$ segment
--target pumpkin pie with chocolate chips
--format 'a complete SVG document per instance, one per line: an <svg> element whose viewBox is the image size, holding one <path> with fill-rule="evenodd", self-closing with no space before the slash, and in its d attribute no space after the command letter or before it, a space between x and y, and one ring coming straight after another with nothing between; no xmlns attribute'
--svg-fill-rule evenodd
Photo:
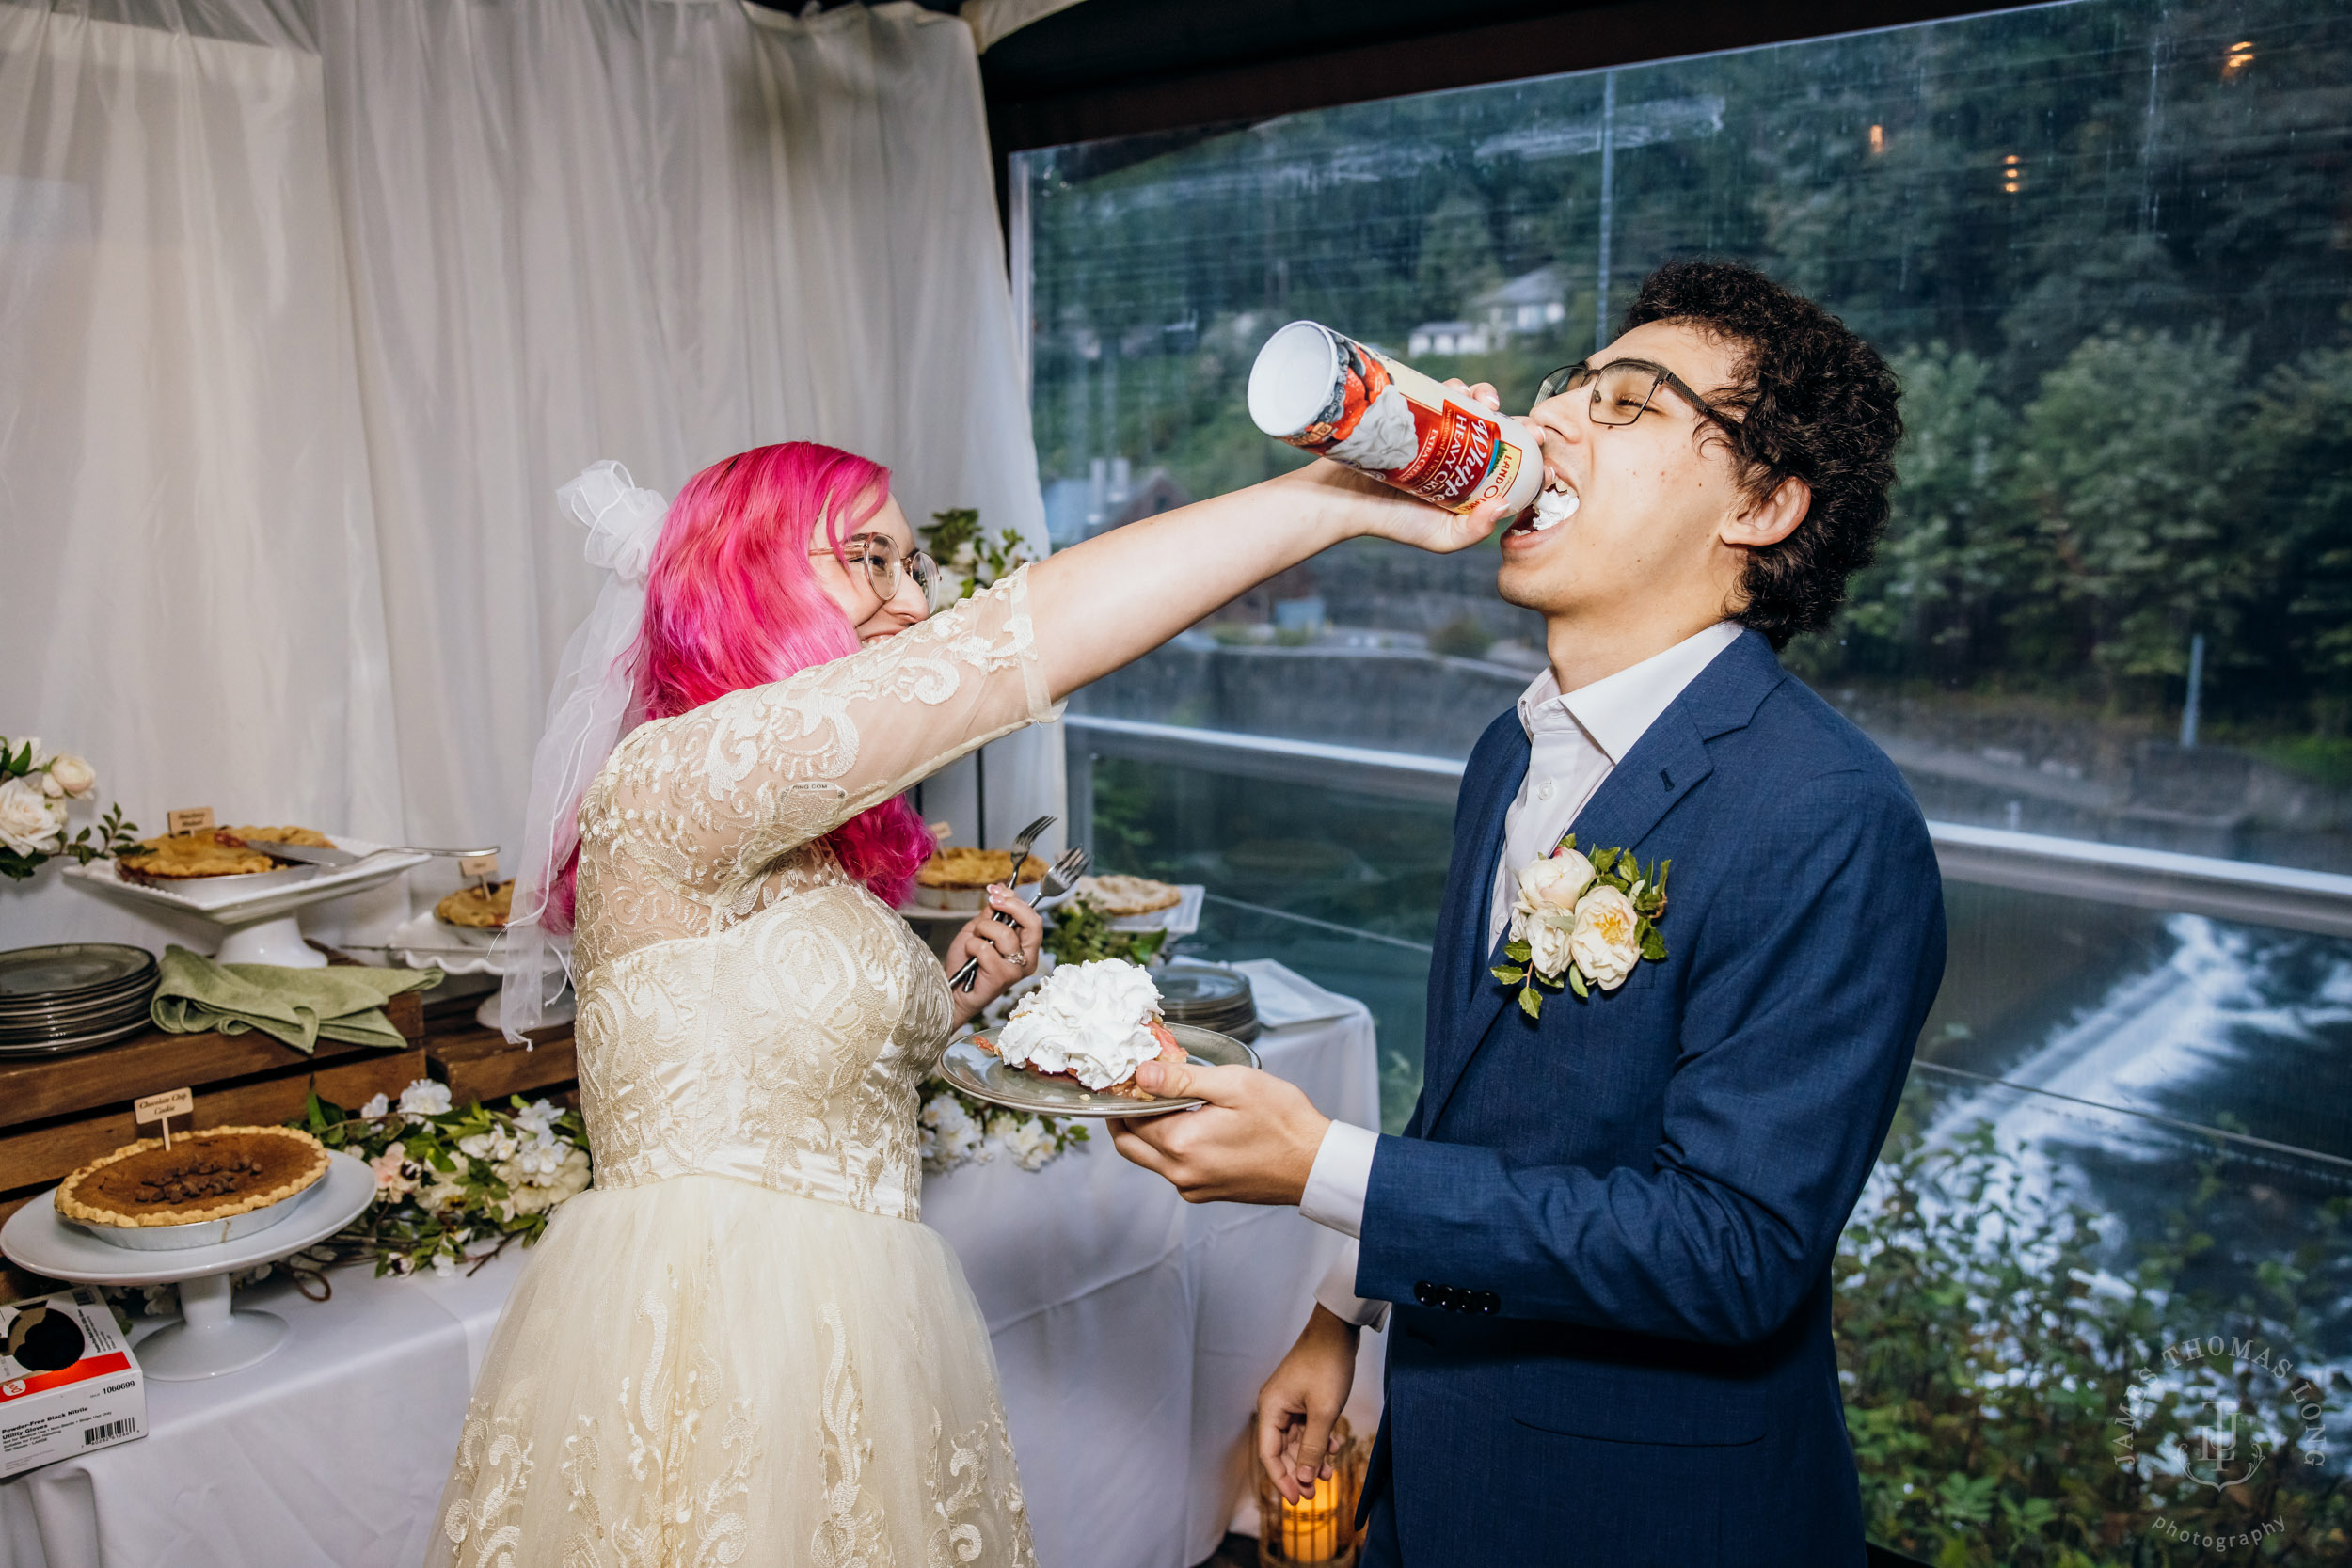
<svg viewBox="0 0 2352 1568"><path fill-rule="evenodd" d="M161 1138L143 1139L76 1169L56 1190L54 1205L63 1217L89 1226L145 1227L222 1220L291 1199L326 1175L331 1156L314 1137L300 1130L273 1126L215 1127L174 1138L167 1150Z"/></svg>

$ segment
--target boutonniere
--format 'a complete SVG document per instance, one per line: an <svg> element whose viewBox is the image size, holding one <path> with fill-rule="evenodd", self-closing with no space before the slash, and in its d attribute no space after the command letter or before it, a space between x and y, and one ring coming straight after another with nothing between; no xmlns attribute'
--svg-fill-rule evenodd
<svg viewBox="0 0 2352 1568"><path fill-rule="evenodd" d="M1581 852L1570 832L1549 855L1519 869L1505 956L1512 961L1490 972L1506 985L1519 985L1518 1005L1531 1019L1540 1017L1543 986L1572 990L1582 1001L1595 990L1610 991L1621 986L1641 959L1662 960L1668 954L1656 924L1666 907L1665 884L1671 860L1643 868L1629 850L1608 847Z"/></svg>

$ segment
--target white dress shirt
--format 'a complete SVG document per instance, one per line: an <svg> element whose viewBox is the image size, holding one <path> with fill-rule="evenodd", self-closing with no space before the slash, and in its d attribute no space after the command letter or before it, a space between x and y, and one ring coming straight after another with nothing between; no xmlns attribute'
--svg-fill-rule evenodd
<svg viewBox="0 0 2352 1568"><path fill-rule="evenodd" d="M1740 625L1724 620L1657 655L1568 694L1560 693L1554 673L1547 668L1518 700L1518 715L1531 743L1528 769L1505 817L1503 847L1492 874L1486 933L1490 949L1508 925L1518 868L1549 853L1613 768L1694 677L1740 636ZM1303 1215L1351 1239L1318 1287L1317 1301L1346 1322L1377 1328L1385 1323L1389 1303L1365 1301L1353 1292L1364 1205L1379 1134L1367 1129L1334 1121L1321 1144L1298 1208Z"/></svg>

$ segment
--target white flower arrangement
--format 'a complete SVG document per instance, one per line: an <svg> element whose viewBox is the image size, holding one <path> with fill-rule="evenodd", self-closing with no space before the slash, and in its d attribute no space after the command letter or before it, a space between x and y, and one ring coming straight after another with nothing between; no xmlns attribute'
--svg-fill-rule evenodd
<svg viewBox="0 0 2352 1568"><path fill-rule="evenodd" d="M934 1078L923 1085L924 1101L918 1117L918 1145L924 1170L936 1176L968 1164L988 1164L1002 1153L1024 1171L1035 1172L1073 1148L1089 1141L1087 1128L1077 1120L1020 1114L986 1104Z"/></svg>
<svg viewBox="0 0 2352 1568"><path fill-rule="evenodd" d="M0 875L19 880L30 878L47 859L70 855L82 864L135 847L136 826L124 820L119 805L109 808L97 825L85 827L69 840L70 810L95 792L98 778L88 763L73 753L51 753L37 736L11 741L0 736Z"/></svg>
<svg viewBox="0 0 2352 1568"><path fill-rule="evenodd" d="M1589 855L1578 850L1571 832L1550 854L1519 869L1505 956L1511 961L1490 972L1507 986L1518 986L1518 1005L1532 1019L1540 1017L1541 986L1572 990L1580 1000L1589 1000L1593 990L1613 991L1622 985L1642 959L1661 960L1668 955L1656 923L1666 908L1665 885L1671 860L1644 868L1628 848L1597 848Z"/></svg>
<svg viewBox="0 0 2352 1568"><path fill-rule="evenodd" d="M341 1255L373 1259L377 1273L406 1275L425 1266L445 1276L469 1261L476 1268L516 1240L529 1246L544 1232L549 1211L591 1185L591 1159L579 1116L547 1101L512 1097L508 1108L453 1107L447 1085L424 1079L411 1084L393 1103L380 1093L352 1113L310 1096L304 1117L294 1121L328 1146L365 1159L377 1179L376 1202L333 1240Z"/></svg>

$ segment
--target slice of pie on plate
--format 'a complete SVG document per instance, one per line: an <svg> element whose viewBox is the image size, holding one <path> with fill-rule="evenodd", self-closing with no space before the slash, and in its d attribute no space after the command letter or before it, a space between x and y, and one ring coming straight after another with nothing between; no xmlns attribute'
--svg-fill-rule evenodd
<svg viewBox="0 0 2352 1568"><path fill-rule="evenodd" d="M54 1196L55 1208L64 1218L96 1227L148 1227L223 1220L294 1198L326 1176L332 1157L313 1136L300 1130L272 1126L232 1126L207 1129L173 1138L167 1150L161 1138L142 1139L80 1167L66 1178Z"/></svg>
<svg viewBox="0 0 2352 1568"><path fill-rule="evenodd" d="M1159 1098L1136 1084L1136 1069L1148 1060L1183 1064L1187 1054L1162 1021L1158 990L1144 967L1114 958L1059 965L1017 1004L993 1042L976 1035L975 1043L1008 1065L1043 1079L1072 1082L1095 1093L1145 1101Z"/></svg>

